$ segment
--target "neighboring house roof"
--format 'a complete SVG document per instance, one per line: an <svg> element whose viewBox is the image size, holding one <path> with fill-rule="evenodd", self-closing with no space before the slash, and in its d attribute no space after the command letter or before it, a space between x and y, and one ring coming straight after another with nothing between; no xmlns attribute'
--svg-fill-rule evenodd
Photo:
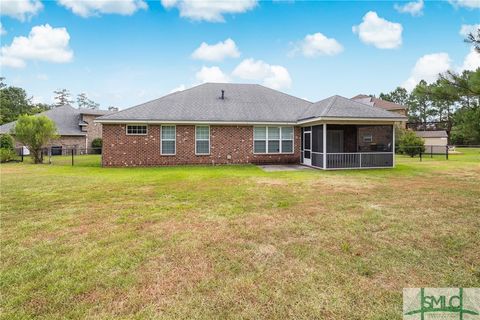
<svg viewBox="0 0 480 320"><path fill-rule="evenodd" d="M448 138L448 135L446 131L444 130L441 130L437 131L415 131L416 135L423 138Z"/></svg>
<svg viewBox="0 0 480 320"><path fill-rule="evenodd" d="M400 115L382 109L346 98L336 95L313 104L304 112L299 120L304 120L314 118L361 118L370 119L375 118L394 119L398 119Z"/></svg>
<svg viewBox="0 0 480 320"><path fill-rule="evenodd" d="M180 122L184 121L191 122L234 122L238 123L253 122L264 123L275 122L296 123L302 119L319 116L330 117L403 119L403 117L390 112L342 97L336 96L314 103L256 84L207 83L182 91L176 92L131 108L97 118L96 122L136 122L175 121ZM224 99L220 98L224 90ZM328 109L327 114L322 111Z"/></svg>
<svg viewBox="0 0 480 320"><path fill-rule="evenodd" d="M57 129L57 133L62 136L85 136L86 132L82 132L79 125L81 121L81 114L91 114L84 111L91 112L89 111L93 111L89 109L76 109L69 105L63 105L35 115L36 116L42 115L46 116L54 121L56 125ZM15 126L16 121L0 125L0 133L9 133L11 129ZM100 114L105 114L109 112L104 110L103 110L92 110Z"/></svg>
<svg viewBox="0 0 480 320"><path fill-rule="evenodd" d="M367 104L369 104L373 106L387 110L407 110L408 107L403 105L373 97L367 95L361 94L360 94L350 99Z"/></svg>
<svg viewBox="0 0 480 320"><path fill-rule="evenodd" d="M79 108L75 110L78 110L80 114L93 115L97 115L99 116L108 114L114 112L114 111L98 109L97 109Z"/></svg>

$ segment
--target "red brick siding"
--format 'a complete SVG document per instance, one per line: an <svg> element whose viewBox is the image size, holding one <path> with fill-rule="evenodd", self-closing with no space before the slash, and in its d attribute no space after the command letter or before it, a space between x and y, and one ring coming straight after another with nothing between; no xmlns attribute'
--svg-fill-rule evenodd
<svg viewBox="0 0 480 320"><path fill-rule="evenodd" d="M95 115L91 115L83 114L82 116L82 120L88 123L86 127L87 139L87 147L90 148L92 147L91 142L96 138L102 138L102 124L100 123L95 123L94 120L99 116Z"/></svg>
<svg viewBox="0 0 480 320"><path fill-rule="evenodd" d="M195 155L195 125L176 125L176 156L160 155L160 125L149 125L147 135L126 135L126 125L112 124L103 124L103 149L102 162L104 166L150 166L192 164L231 164L254 163L298 163L300 159L300 128L296 127L294 137L294 154L272 154L266 155L253 154L253 126L210 126L210 140L211 146L210 155Z"/></svg>

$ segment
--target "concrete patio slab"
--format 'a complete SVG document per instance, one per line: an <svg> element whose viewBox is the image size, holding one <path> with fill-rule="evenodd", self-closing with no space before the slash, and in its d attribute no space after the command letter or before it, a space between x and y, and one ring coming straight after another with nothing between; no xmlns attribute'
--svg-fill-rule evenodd
<svg viewBox="0 0 480 320"><path fill-rule="evenodd" d="M259 165L257 166L266 172L271 172L288 171L292 171L311 170L316 170L314 169L306 166L298 165Z"/></svg>

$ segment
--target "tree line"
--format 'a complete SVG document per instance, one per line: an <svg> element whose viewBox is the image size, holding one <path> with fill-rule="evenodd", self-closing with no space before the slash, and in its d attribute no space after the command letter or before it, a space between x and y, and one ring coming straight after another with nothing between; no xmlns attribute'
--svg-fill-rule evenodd
<svg viewBox="0 0 480 320"><path fill-rule="evenodd" d="M438 80L430 84L423 80L418 83L410 94L405 88L398 87L390 93L381 93L378 98L407 106L409 122L420 125L419 127L425 129L430 125L439 129L445 129L449 136L449 143L460 145L480 145L480 67L473 71L464 71L460 73L449 71L444 74L440 74ZM472 45L476 53L480 55L480 27L476 31L469 33L464 41Z"/></svg>
<svg viewBox="0 0 480 320"><path fill-rule="evenodd" d="M22 114L31 115L46 111L56 107L68 104L72 105L76 102L77 108L99 109L100 105L91 99L84 93L77 94L76 101L74 101L70 92L66 89L61 89L53 91L55 95L53 104L40 103L34 102L32 97L29 97L25 89L14 86L10 86L5 83L5 78L0 77L0 124L8 123L17 120Z"/></svg>
<svg viewBox="0 0 480 320"><path fill-rule="evenodd" d="M399 87L388 93L380 93L379 98L385 100L404 105L408 107L408 120L412 127L418 130L431 129L445 129L449 135L449 144L466 145L480 145L480 68L474 71L464 71L460 73L449 71L439 76L438 80L430 84L423 80L419 82L413 90L409 93L406 89Z"/></svg>

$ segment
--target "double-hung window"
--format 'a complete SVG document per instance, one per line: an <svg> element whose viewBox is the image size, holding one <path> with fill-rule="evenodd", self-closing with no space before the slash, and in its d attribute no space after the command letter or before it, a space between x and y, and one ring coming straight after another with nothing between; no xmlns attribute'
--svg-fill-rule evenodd
<svg viewBox="0 0 480 320"><path fill-rule="evenodd" d="M210 153L210 128L208 125L202 126L196 126L195 130L195 153L198 155L209 155Z"/></svg>
<svg viewBox="0 0 480 320"><path fill-rule="evenodd" d="M176 127L173 125L162 125L161 128L161 154L164 155L175 155L176 151Z"/></svg>
<svg viewBox="0 0 480 320"><path fill-rule="evenodd" d="M146 135L147 133L147 125L127 125L126 130L127 135Z"/></svg>
<svg viewBox="0 0 480 320"><path fill-rule="evenodd" d="M267 134L268 140L267 149L267 153L280 153L280 130L282 130L278 127L267 127L268 136Z"/></svg>
<svg viewBox="0 0 480 320"><path fill-rule="evenodd" d="M267 135L266 130L268 129L265 127L254 127L254 153L266 153Z"/></svg>
<svg viewBox="0 0 480 320"><path fill-rule="evenodd" d="M282 153L293 153L293 127L282 127L281 130L281 149Z"/></svg>
<svg viewBox="0 0 480 320"><path fill-rule="evenodd" d="M273 154L278 153L293 153L293 127L254 127L254 153L269 153Z"/></svg>

